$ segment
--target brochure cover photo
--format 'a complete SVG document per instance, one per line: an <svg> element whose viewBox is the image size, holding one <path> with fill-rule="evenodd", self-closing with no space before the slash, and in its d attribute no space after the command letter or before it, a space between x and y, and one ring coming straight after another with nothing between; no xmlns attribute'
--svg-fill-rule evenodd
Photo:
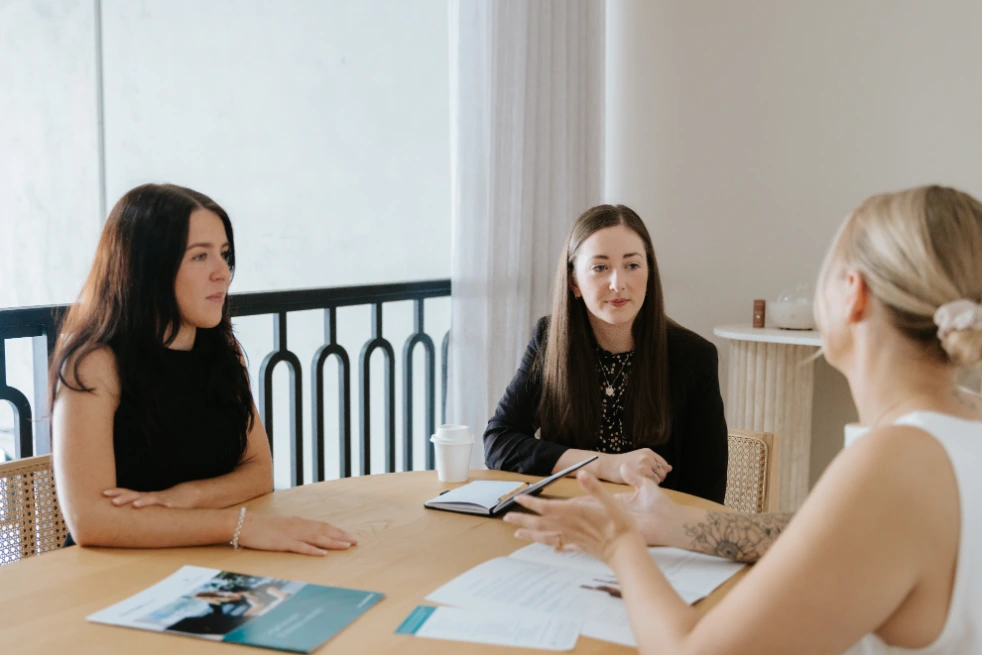
<svg viewBox="0 0 982 655"><path fill-rule="evenodd" d="M185 565L163 581L117 604L89 616L88 621L294 652L309 653L339 632L382 599L382 593L317 585Z"/></svg>

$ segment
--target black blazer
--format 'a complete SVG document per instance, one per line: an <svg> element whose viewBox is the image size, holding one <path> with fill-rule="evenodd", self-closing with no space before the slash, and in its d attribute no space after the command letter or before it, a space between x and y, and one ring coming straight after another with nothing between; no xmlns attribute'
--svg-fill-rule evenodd
<svg viewBox="0 0 982 655"><path fill-rule="evenodd" d="M722 503L725 495L727 460L727 429L719 386L717 350L713 344L683 327L670 323L668 330L669 383L672 406L672 425L669 441L653 449L674 467L660 486ZM558 460L571 446L534 437L539 427L538 407L542 390L541 372L533 365L545 348L549 319L545 317L539 320L518 370L505 392L484 434L485 460L489 468L542 476L549 475Z"/></svg>

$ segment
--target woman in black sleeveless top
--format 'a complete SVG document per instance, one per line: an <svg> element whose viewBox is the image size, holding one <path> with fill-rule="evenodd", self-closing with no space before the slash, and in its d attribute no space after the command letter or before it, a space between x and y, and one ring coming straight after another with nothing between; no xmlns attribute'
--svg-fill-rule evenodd
<svg viewBox="0 0 982 655"><path fill-rule="evenodd" d="M167 435L166 441L155 443L147 438L143 416L145 412L138 398L124 392L115 414L113 429L113 448L116 465L116 487L141 492L153 492L171 488L189 481L205 480L227 474L234 470L242 457L242 448L236 428L237 417L212 389L217 364L211 345L198 339L190 351L160 348L155 367L155 382L163 392L157 398L161 432Z"/></svg>
<svg viewBox="0 0 982 655"><path fill-rule="evenodd" d="M78 301L67 313L51 366L50 383L56 483L61 506L71 532L68 544L129 547L163 547L231 543L236 547L318 554L356 544L355 537L327 523L299 518L247 513L241 502L272 491L272 461L265 430L258 418L238 343L232 333L227 292L235 262L232 226L226 212L206 195L173 185L144 185L129 192L116 204L104 227L93 266Z"/></svg>

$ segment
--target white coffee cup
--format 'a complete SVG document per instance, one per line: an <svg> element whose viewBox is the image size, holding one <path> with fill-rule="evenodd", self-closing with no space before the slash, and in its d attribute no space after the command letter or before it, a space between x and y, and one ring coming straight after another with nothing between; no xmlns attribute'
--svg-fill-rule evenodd
<svg viewBox="0 0 982 655"><path fill-rule="evenodd" d="M438 427L430 440L434 443L436 468L439 481L444 482L463 482L467 480L470 463L471 450L475 440L467 426L446 424Z"/></svg>

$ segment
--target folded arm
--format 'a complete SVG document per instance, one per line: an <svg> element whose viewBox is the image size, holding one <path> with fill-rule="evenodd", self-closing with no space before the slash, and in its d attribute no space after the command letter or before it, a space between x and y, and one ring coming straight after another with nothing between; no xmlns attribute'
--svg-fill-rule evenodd
<svg viewBox="0 0 982 655"><path fill-rule="evenodd" d="M135 508L157 505L169 508L195 509L200 508L223 508L236 505L273 491L272 459L264 427L259 419L257 409L253 407L253 425L248 436L247 446L240 461L230 473L216 477L185 482L162 491L144 492L115 487L105 490L104 495L112 499L112 503L118 507L130 504Z"/></svg>
<svg viewBox="0 0 982 655"><path fill-rule="evenodd" d="M102 348L87 355L78 367L79 380L73 380L74 366L66 365L66 374L75 387L81 381L92 392L78 391L62 385L53 408L54 465L59 502L74 541L84 545L131 547L159 547L213 544L231 540L238 520L237 510L200 509L196 510L153 507L140 510L131 507L115 507L103 491L113 488L116 477L113 443L113 423L120 396L120 387L114 356L108 348Z"/></svg>
<svg viewBox="0 0 982 655"><path fill-rule="evenodd" d="M236 509L146 507L140 510L130 503L118 508L104 493L116 480L113 434L114 415L119 404L120 388L114 355L107 347L88 354L78 367L78 374L90 392L80 392L64 386L60 389L53 410L54 458L57 490L62 511L73 537L78 544L91 546L159 548L227 543L232 539L241 520L239 544L248 548L323 556L329 549L345 549L358 542L355 536L327 523L302 518L249 512L243 515ZM203 504L221 505L234 498L245 499L271 487L271 477L263 471L263 448L269 454L261 424L256 423L244 461L250 462L242 471L204 482L202 493L215 492L216 498L204 498ZM77 388L79 380L73 380L73 367L70 361L66 367L68 379Z"/></svg>

